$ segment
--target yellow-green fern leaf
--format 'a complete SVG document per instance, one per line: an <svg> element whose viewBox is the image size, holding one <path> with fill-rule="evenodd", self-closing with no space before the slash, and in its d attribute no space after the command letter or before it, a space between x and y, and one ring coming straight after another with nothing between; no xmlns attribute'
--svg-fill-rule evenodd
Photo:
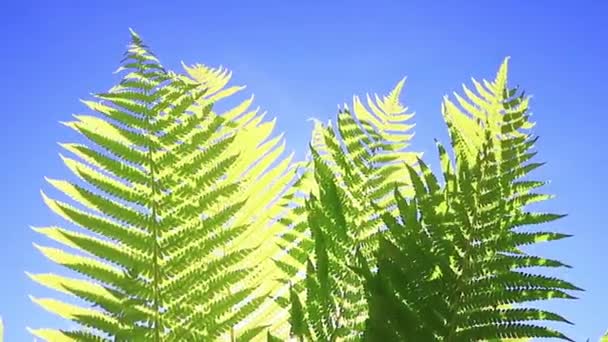
<svg viewBox="0 0 608 342"><path fill-rule="evenodd" d="M229 122L212 111L212 103L229 94L216 91L218 84L202 84L164 69L138 36L132 31L132 41L119 72L127 72L120 84L96 96L100 101L83 101L89 108L102 116L76 115L75 120L64 124L80 133L89 143L60 144L75 158L62 156L66 166L80 178L81 183L46 178L48 182L72 203L56 200L43 193L43 198L48 207L75 227L41 227L34 230L66 247L62 249L35 245L47 258L78 273L77 277L27 273L36 282L81 300L73 304L51 299L32 299L48 311L78 323L79 328L71 331L31 330L34 335L47 340L115 340L178 341L183 339L214 340L225 334L267 300L249 280L260 270L244 261L251 257L256 246L225 248L250 230L250 222L246 220L235 221L238 212L246 209L248 198L241 178L227 176L242 173L243 169L234 172L241 150L233 145L242 132L228 129L237 126L238 122Z"/></svg>
<svg viewBox="0 0 608 342"><path fill-rule="evenodd" d="M243 268L255 267L259 270L242 279L240 283L255 287L250 298L268 293L274 297L288 290L286 285L275 281L282 273L272 260L285 253L277 243L279 237L285 230L284 226L276 221L285 211L282 199L293 195L300 187L293 187L301 164L292 162L293 154L285 155L285 142L282 134L273 137L275 120L265 120L265 113L259 113L259 109L250 109L253 100L252 96L233 107L227 109L217 115L231 124L222 126L212 134L211 139L219 139L226 135L235 135L234 143L228 147L227 152L238 153L239 157L218 186L237 182L241 183L240 191L233 194L230 200L245 201L239 211L233 214L231 220L236 225L247 225L248 229L232 241L224 245L222 252L227 253L239 248L255 248L250 256L240 264ZM197 101L196 106L202 106L235 94L245 88L237 86L226 87L232 74L223 67L217 69L198 64L193 66L184 66L192 82L209 86L209 91ZM276 304L272 299L268 297L254 313L235 326L235 334L241 337L241 332L271 322L270 331L278 336L285 336L289 329L287 322L288 312ZM264 339L263 335L257 335L253 340Z"/></svg>

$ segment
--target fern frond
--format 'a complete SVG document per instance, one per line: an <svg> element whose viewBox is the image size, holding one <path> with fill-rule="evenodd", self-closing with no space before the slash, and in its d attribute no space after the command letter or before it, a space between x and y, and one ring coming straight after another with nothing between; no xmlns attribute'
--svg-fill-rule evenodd
<svg viewBox="0 0 608 342"><path fill-rule="evenodd" d="M277 236L285 232L285 228L281 223L277 222L277 218L285 215L284 201L296 191L295 186L299 164L292 161L293 153L285 156L285 142L282 134L273 136L275 120L268 121L264 119L266 113L259 113L259 108L250 109L254 99L251 97L217 115L226 123L221 127L211 130L210 140L221 139L226 136L234 136L234 142L227 146L226 152L239 155L218 185L240 183L239 191L230 194L234 201L243 201L243 205L239 210L232 213L231 220L236 225L244 225L248 228L230 242L223 245L226 254L237 248L252 248L252 254L240 263L244 268L254 267L258 270L243 277L240 283L252 285L255 289L248 300L269 292L272 298L288 291L286 285L273 280L283 274L279 267L271 260L280 258L284 253ZM199 64L192 66L184 66L190 80L207 88L207 93L196 101L195 106L205 106L237 93L245 88L240 86L226 87L231 77L231 72L222 67L216 69ZM240 336L240 331L263 325L271 321L270 332L279 336L286 336L289 330L288 313L270 298L259 306L255 312L234 327L236 336ZM257 341L263 339L263 334L253 338Z"/></svg>
<svg viewBox="0 0 608 342"><path fill-rule="evenodd" d="M363 331L366 312L362 283L348 266L357 245L366 258L370 258L383 223L368 205L368 199L383 209L390 208L394 200L388 195L395 186L410 192L409 183L396 176L403 167L403 163L415 165L418 154L404 150L412 136L406 132L414 126L404 123L414 115L408 114L398 99L404 83L402 79L389 95L381 99L377 95L374 102L368 95L368 104L371 110L364 107L358 97L354 97L352 114L348 109L338 111L337 131L331 125L325 126L315 120L310 149L313 161L314 186L310 186L310 197L304 204L308 225L296 223L294 229L300 227L310 229L311 238L304 237L299 245L290 247L288 254L290 259L302 265L305 261L309 266L305 281L306 300L305 319L312 329L315 340L356 339ZM285 243L291 243L296 237L292 234L285 234ZM305 257L314 252L314 262ZM288 271L287 276L292 278L297 275ZM293 270L302 269L296 266Z"/></svg>
<svg viewBox="0 0 608 342"><path fill-rule="evenodd" d="M426 164L419 159L420 173L408 165L407 170L416 195L410 202L395 190L399 213L396 217L385 211L382 217L390 231L377 250L378 273L365 276L370 313L365 332L366 340L390 339L408 341L470 341L521 338L550 337L571 340L560 332L535 324L544 321L570 322L557 314L524 306L525 302L555 298L574 299L568 292L582 290L567 281L524 271L528 266L565 267L564 263L527 254L519 249L522 245L567 237L565 234L515 231L517 227L548 222L558 219L563 215L529 212L524 209L526 204L551 198L545 195L533 195L529 192L544 183L519 179L538 164L528 163L534 155L528 151L535 140L522 130L532 127L527 121L527 99L522 96L514 97L516 91L506 91L506 60L494 82L474 82L478 96L465 88L470 103L459 98L465 112L445 100L444 113L449 128L456 160L454 167L444 148L438 144L444 183L440 184ZM511 124L515 116L519 120L516 128Z"/></svg>
<svg viewBox="0 0 608 342"><path fill-rule="evenodd" d="M213 84L206 85L165 70L137 35L132 31L132 41L120 70L128 72L119 85L102 94L95 95L101 102L84 102L87 106L104 116L79 115L65 125L78 132L92 144L62 144L79 160L61 156L65 163L85 185L54 179L46 180L69 199L74 205L42 195L47 207L79 229L54 227L34 228L40 233L74 251L35 245L49 259L80 274L78 278L51 274L28 274L35 282L90 303L94 308L52 299L32 299L43 308L79 324L83 328L70 331L32 330L33 335L49 340L122 340L175 341L191 338L198 340L215 339L229 332L267 300L267 293L255 293L255 265L245 262L255 253L255 243L239 248L233 243L247 233L251 223L237 214L250 208L247 201L251 191L243 191L244 182L238 177L246 169L234 170L241 150L233 145L240 141L234 124L211 111L211 104L220 98ZM263 329L251 328L247 334L261 333Z"/></svg>

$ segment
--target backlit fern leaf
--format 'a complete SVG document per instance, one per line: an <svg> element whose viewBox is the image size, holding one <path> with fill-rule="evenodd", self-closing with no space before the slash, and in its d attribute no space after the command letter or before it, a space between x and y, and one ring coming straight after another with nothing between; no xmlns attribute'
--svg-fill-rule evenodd
<svg viewBox="0 0 608 342"><path fill-rule="evenodd" d="M97 95L101 102L84 102L92 109L105 117L76 116L76 120L65 124L85 136L94 145L61 144L79 159L61 156L66 164L86 185L49 179L52 185L79 206L50 198L43 193L44 202L56 213L81 229L50 227L34 229L69 249L36 246L47 258L84 276L77 278L48 274L29 274L32 279L55 290L72 295L96 306L90 308L53 299L32 298L43 308L79 324L83 329L64 331L43 329L31 330L36 337L52 341L135 341L212 340L223 336L255 310L267 298L254 295L255 288L243 285L243 279L251 279L257 270L243 261L252 255L255 246L224 248L248 231L250 222L234 222L235 214L247 207L247 198L243 194L243 183L228 175L236 173L234 166L239 159L239 149L234 149L237 132L220 129L235 124L211 112L211 104L222 96L212 92L218 84L201 84L165 70L136 34L132 32L132 41L120 71L128 71L122 82L107 93Z"/></svg>
<svg viewBox="0 0 608 342"><path fill-rule="evenodd" d="M559 332L535 323L545 321L569 322L558 314L520 305L526 302L554 298L573 298L568 292L579 288L561 279L525 272L526 267L564 267L561 262L526 254L519 249L522 245L567 237L563 234L543 232L527 233L515 230L520 226L547 222L557 219L561 215L529 213L523 207L531 202L521 198L543 183L519 180L537 164L526 164L533 139L519 129L531 127L527 122L527 99L522 96L513 97L514 91L506 92L506 60L493 83L485 82L486 88L480 88L480 83L475 83L481 96L468 95L477 107L469 107L468 112L480 120L474 120L449 105L444 107L456 159L455 169L443 146L438 144L444 183L440 184L426 164L419 160L421 173L408 166L409 175L416 193L410 202L396 190L395 195L400 214L396 217L387 212L382 217L389 229L377 250L378 270L375 274L364 262L354 268L366 281L370 317L366 323L365 339L371 341L383 340L404 341L469 341L547 337L568 338ZM536 201L548 198L539 194Z"/></svg>
<svg viewBox="0 0 608 342"><path fill-rule="evenodd" d="M297 262L309 264L305 282L306 296L305 320L313 331L313 340L356 340L363 330L366 310L362 283L346 264L354 256L355 246L359 246L366 257L371 257L375 242L375 236L380 230L383 224L379 217L367 205L367 200L371 200L381 208L389 208L393 200L389 194L395 186L410 192L409 184L396 176L404 164L415 164L417 154L403 151L411 137L407 132L413 126L403 123L412 117L399 102L399 96L405 80L402 80L389 95L381 99L376 95L376 102L367 97L371 112L363 106L358 97L354 98L354 113L342 109L338 114L337 133L331 125L325 126L315 122L311 147L315 185L311 190L310 198L305 205L312 242L290 249L290 254ZM313 290L316 282L320 292ZM314 257L307 257L314 250Z"/></svg>
<svg viewBox="0 0 608 342"><path fill-rule="evenodd" d="M280 259L284 253L277 236L285 231L285 226L275 220L285 214L280 195L288 197L301 188L296 183L297 171L301 163L292 163L293 153L284 157L285 143L282 134L275 137L271 136L276 120L264 121L265 113L259 113L258 109L250 109L253 100L253 96L220 114L230 125L214 133L211 139L221 139L223 135L231 134L235 135L235 142L226 149L240 156L218 184L231 184L238 181L241 185L240 191L233 194L233 200L245 200L243 207L231 216L235 225L246 224L248 229L230 243L224 246L226 252L241 248L255 248L250 256L239 264L245 268L254 267L258 270L241 279L241 283L256 287L249 298L269 294L274 297L287 292L287 285L273 280L283 274L271 258ZM197 100L197 106L205 106L237 93L245 87L226 87L232 74L224 68L215 69L199 64L190 67L184 66L191 80L209 88L207 93ZM288 313L275 303L272 299L268 298L249 316L235 327L236 334L242 341L241 330L272 322L270 332L279 336L286 336L290 327L287 323ZM252 337L255 341L264 339L263 334Z"/></svg>

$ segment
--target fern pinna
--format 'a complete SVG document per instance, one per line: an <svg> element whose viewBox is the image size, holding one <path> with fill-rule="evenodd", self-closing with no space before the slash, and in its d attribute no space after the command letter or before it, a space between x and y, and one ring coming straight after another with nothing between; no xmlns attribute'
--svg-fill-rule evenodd
<svg viewBox="0 0 608 342"><path fill-rule="evenodd" d="M240 267L239 262L252 255L254 248L225 248L248 229L247 222L233 222L233 215L248 204L240 195L242 183L224 180L239 157L233 148L235 134L216 137L219 127L235 126L211 111L211 105L196 105L212 87L165 70L136 34L132 32L132 41L120 70L128 71L122 82L107 93L97 95L101 102L84 102L93 110L103 115L106 120L91 116L76 116L77 120L66 124L96 144L95 148L80 144L61 144L79 159L61 156L66 164L87 186L49 179L51 184L86 210L43 195L46 204L56 213L82 229L73 230L57 227L34 228L40 233L73 251L35 245L47 258L85 277L71 277L52 274L30 274L31 278L43 285L94 304L97 308L85 307L47 298L32 298L43 308L79 324L82 328L68 331L44 329L31 330L36 337L51 341L160 341L213 340L226 333L267 299L263 296L251 296L255 289L240 282L256 271L256 267ZM261 332L264 326L241 332L242 339L247 340Z"/></svg>
<svg viewBox="0 0 608 342"><path fill-rule="evenodd" d="M440 183L424 162L419 161L422 173L407 167L416 193L413 199L407 200L396 190L395 198L399 207L399 215L382 214L390 233L382 237L377 253L377 273L363 262L354 268L366 281L370 316L366 324L365 341L469 341L520 338L553 337L569 340L564 334L534 322L551 321L569 322L558 314L522 305L526 302L554 298L573 298L567 290L581 290L567 281L524 271L529 267L565 267L564 263L528 254L520 249L523 245L565 238L564 234L539 231L529 232L518 229L523 226L553 221L561 215L530 212L523 209L527 204L546 199L550 196L531 192L544 183L521 178L542 164L528 162L536 154L530 151L535 141L527 130L533 126L528 120L528 97L507 88L507 60L504 61L494 82L475 83L478 95L465 87L468 99L457 97L464 111L445 99L444 115L449 128L456 161L455 169L445 149L438 144L444 183Z"/></svg>

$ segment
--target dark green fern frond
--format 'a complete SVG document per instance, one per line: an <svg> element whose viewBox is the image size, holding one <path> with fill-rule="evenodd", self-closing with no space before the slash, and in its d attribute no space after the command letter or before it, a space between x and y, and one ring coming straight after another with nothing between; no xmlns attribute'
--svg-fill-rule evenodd
<svg viewBox="0 0 608 342"><path fill-rule="evenodd" d="M468 117L448 106L446 118L452 139L456 162L454 167L444 148L438 144L444 181L441 185L426 164L419 160L421 173L408 166L409 176L416 193L410 202L397 191L395 196L399 209L398 218L386 212L383 217L389 231L377 251L378 273L358 271L366 281L370 311L365 333L366 340L375 341L381 338L399 341L469 341L522 338L553 337L569 340L565 335L535 322L547 321L570 322L557 314L525 306L526 302L556 298L574 298L568 291L581 290L567 281L524 271L526 267L564 267L561 262L527 254L519 249L522 245L567 237L563 234L539 232L529 233L516 230L520 226L549 222L558 219L561 215L530 213L523 208L531 201L530 191L543 183L532 181L520 181L521 177L539 164L527 163L533 157L528 150L535 140L518 129L526 127L527 100L520 96L513 99L514 91L498 91L506 88L506 61L493 83L484 82L488 90L475 83L480 95L476 97L467 93L477 107L470 104ZM516 129L510 124L517 116L519 124ZM537 195L533 200L544 200L549 196Z"/></svg>
<svg viewBox="0 0 608 342"><path fill-rule="evenodd" d="M296 327L293 335L310 340L334 341L341 340L355 340L360 339L367 310L361 281L349 266L355 255L358 244L357 232L352 228L356 227L354 206L342 187L338 186L334 174L311 145L314 163L315 179L319 187L318 194L311 194L306 203L308 222L313 243L313 253L306 258L307 270L304 281L305 305L300 304L299 294L291 290L292 327Z"/></svg>
<svg viewBox="0 0 608 342"><path fill-rule="evenodd" d="M307 189L311 195L308 205L303 204L301 199L291 203L295 208L291 217L286 218L283 222L292 226L292 230L282 236L288 255L285 259L295 266L290 269L284 267L287 278L299 278L297 273L308 260L320 236L311 239L307 234L315 235L312 225L321 225L322 234L328 234L327 239L334 251L329 252L344 273L330 276L353 288L339 290L345 293L337 301L348 300L342 297L347 296L353 300L344 316L346 331L339 334L358 334L356 330L361 329L365 314L365 302L362 297L362 286L357 287L357 279L344 263L359 245L366 257L370 257L375 245L375 235L381 230L383 223L367 205L367 201L371 200L382 208L388 208L393 201L389 193L396 186L411 193L408 182L396 176L403 167L403 162L414 165L417 154L404 151L413 135L407 133L413 126L405 123L411 116L398 100L404 83L403 79L389 95L381 99L377 95L374 102L368 95L368 104L372 111L364 107L358 97L354 98L353 113L347 109L339 110L336 131L331 124L324 126L315 120L311 145L313 160L310 173L315 175L314 180L306 179ZM308 211L308 225L301 217Z"/></svg>

